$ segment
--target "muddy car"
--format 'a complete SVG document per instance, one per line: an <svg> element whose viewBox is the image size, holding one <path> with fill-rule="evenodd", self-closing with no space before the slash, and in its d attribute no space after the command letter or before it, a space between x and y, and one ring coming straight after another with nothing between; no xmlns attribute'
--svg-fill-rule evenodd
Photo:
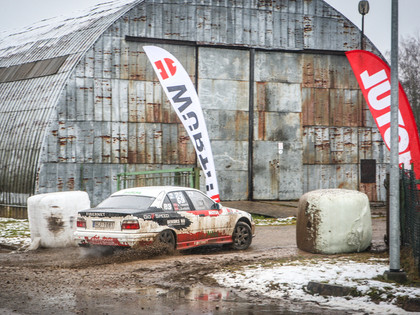
<svg viewBox="0 0 420 315"><path fill-rule="evenodd" d="M211 244L230 244L233 249L242 250L246 249L250 246L255 229L254 223L250 214L244 211L225 207L215 202L200 191L192 188L165 186L157 187L140 187L121 190L113 194L101 203L97 207L79 212L77 220L77 228L74 234L75 239L80 246L101 245L99 246L136 247L159 243L167 244L171 248L181 250Z"/></svg>

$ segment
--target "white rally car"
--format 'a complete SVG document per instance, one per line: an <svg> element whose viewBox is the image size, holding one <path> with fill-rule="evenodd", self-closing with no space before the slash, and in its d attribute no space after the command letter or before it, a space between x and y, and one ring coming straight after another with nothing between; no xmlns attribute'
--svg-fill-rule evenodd
<svg viewBox="0 0 420 315"><path fill-rule="evenodd" d="M157 242L164 243L175 249L185 249L210 244L231 244L233 249L243 250L249 248L256 228L250 214L244 211L225 207L215 202L200 191L192 188L165 186L157 186L155 187L140 187L121 190L113 194L96 207L88 210L79 211L77 221L77 229L74 234L75 239L79 245L84 246L94 245L132 247L147 245Z"/></svg>

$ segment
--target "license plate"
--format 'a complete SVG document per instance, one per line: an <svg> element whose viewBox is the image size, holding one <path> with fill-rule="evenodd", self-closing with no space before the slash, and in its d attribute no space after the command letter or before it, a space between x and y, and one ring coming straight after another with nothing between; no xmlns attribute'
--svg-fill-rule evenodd
<svg viewBox="0 0 420 315"><path fill-rule="evenodd" d="M114 229L114 223L116 222L110 221L93 221L93 228L95 229L99 229L103 230L108 229Z"/></svg>

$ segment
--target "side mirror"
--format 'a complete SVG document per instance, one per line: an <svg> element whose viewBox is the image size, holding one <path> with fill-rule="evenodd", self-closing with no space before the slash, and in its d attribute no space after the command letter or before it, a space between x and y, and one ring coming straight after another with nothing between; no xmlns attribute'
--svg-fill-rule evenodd
<svg viewBox="0 0 420 315"><path fill-rule="evenodd" d="M221 208L221 204L219 203L214 203L211 207L212 210L220 210Z"/></svg>

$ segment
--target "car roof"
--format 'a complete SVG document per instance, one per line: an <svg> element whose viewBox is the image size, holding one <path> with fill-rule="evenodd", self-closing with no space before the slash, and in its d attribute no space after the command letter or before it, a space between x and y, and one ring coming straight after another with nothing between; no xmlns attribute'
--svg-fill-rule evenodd
<svg viewBox="0 0 420 315"><path fill-rule="evenodd" d="M162 192L167 193L172 191L187 190L197 190L192 188L187 187L171 186L146 186L144 187L137 187L125 189L116 192L111 195L112 196L123 195L141 195L151 197L156 197Z"/></svg>

